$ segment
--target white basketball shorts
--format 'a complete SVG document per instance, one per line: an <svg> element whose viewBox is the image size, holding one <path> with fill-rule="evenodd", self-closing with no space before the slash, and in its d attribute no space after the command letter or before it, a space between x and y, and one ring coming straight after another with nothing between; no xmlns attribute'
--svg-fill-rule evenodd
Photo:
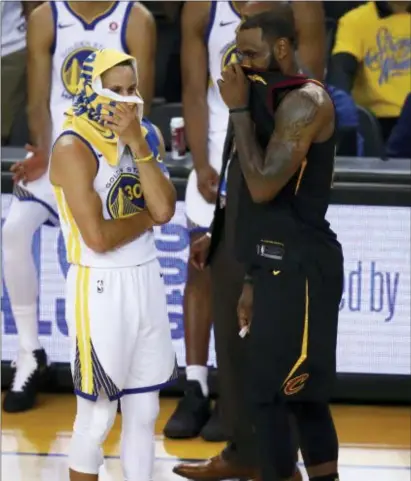
<svg viewBox="0 0 411 481"><path fill-rule="evenodd" d="M201 195L197 187L197 176L195 170L192 170L189 176L187 184L185 201L186 203L186 213L188 220L189 227L193 231L207 230L211 224L214 214L215 204L208 203ZM219 174L222 166L222 156L226 134L226 130L220 132L214 132L209 134L208 148L209 154L209 162Z"/></svg>
<svg viewBox="0 0 411 481"><path fill-rule="evenodd" d="M48 171L43 176L32 182L28 182L25 186L21 181L19 184L15 185L13 193L20 201L27 201L36 202L44 207L48 211L49 215L46 224L55 226L59 226L59 217L57 211L57 206L56 201L51 184ZM26 159L31 157L32 153L27 153Z"/></svg>
<svg viewBox="0 0 411 481"><path fill-rule="evenodd" d="M78 396L95 401L102 392L112 401L125 395L159 390L177 379L178 374L175 353L173 348L166 304L165 288L157 259L139 266L115 269L92 268L72 265L68 271L66 290L66 315L72 346L71 365L75 392Z"/></svg>

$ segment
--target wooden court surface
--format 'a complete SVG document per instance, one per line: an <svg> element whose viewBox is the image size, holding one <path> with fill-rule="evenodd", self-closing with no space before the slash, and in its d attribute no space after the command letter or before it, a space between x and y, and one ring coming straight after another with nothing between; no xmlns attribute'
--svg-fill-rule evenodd
<svg viewBox="0 0 411 481"><path fill-rule="evenodd" d="M411 481L410 461L411 455L411 410L407 408L354 406L332 406L341 444L340 459L340 471L341 481ZM1 425L2 429L2 452L1 481L68 481L66 456L75 410L75 398L71 395L42 395L37 409L27 413L14 415L2 413ZM176 401L172 399L161 399L161 410L156 429L156 467L153 481L175 481L183 479L172 474L172 467L181 459L203 459L218 453L225 444L207 443L199 439L183 441L172 441L164 439L162 435L162 428L175 407ZM120 417L118 416L114 427L105 444L106 465L101 474L101 481L123 481L118 455L119 451Z"/></svg>

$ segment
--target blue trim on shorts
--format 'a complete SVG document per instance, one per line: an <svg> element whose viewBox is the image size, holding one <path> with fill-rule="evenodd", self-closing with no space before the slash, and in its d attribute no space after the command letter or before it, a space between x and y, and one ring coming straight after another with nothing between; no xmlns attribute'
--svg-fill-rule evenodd
<svg viewBox="0 0 411 481"><path fill-rule="evenodd" d="M49 212L55 219L49 219L43 223L46 225L54 227L58 227L60 225L58 213L49 205L45 202L41 200L36 197L30 192L32 196L32 198L19 198L16 194L12 194L21 202L36 202L38 203L48 210Z"/></svg>
<svg viewBox="0 0 411 481"><path fill-rule="evenodd" d="M87 400L95 402L97 401L98 397L97 395L93 395L87 394L79 390L75 389L74 391L75 395Z"/></svg>
<svg viewBox="0 0 411 481"><path fill-rule="evenodd" d="M74 394L82 398L90 401L95 402L97 401L99 396L97 395L92 394L88 394L76 389L74 389ZM122 396L123 394L124 393L120 392L114 395L108 396L109 401L118 401Z"/></svg>
<svg viewBox="0 0 411 481"><path fill-rule="evenodd" d="M178 379L175 379L156 385L141 388L125 389L118 393L107 397L111 401L117 401L126 395L140 394L145 393L159 391L164 388L172 385L177 383ZM85 393L79 390L75 389L74 392L75 395L87 400L94 402L96 402L98 398L98 395L90 394Z"/></svg>
<svg viewBox="0 0 411 481"><path fill-rule="evenodd" d="M147 387L130 389L124 389L121 394L123 395L138 394L156 391L159 391L164 388L174 384L178 381L178 379L174 379L164 383Z"/></svg>

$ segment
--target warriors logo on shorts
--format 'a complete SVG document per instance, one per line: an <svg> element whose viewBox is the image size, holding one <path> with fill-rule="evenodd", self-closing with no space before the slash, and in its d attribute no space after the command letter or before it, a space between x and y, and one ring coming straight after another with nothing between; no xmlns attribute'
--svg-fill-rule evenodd
<svg viewBox="0 0 411 481"><path fill-rule="evenodd" d="M63 63L61 71L61 76L62 82L66 90L71 96L75 95L77 87L80 77L81 68L84 61L95 49L91 47L82 47L70 52Z"/></svg>
<svg viewBox="0 0 411 481"><path fill-rule="evenodd" d="M107 197L107 210L112 218L124 218L136 214L145 208L145 202L138 174L130 173L122 173L112 186Z"/></svg>

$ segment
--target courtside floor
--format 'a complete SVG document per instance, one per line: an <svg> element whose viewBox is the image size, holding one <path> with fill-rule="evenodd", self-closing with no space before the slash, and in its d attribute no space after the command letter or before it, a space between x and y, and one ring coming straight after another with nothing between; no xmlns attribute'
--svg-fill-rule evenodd
<svg viewBox="0 0 411 481"><path fill-rule="evenodd" d="M406 408L350 406L334 406L333 410L341 442L340 467L341 481L410 481L411 477L410 461L411 457L411 410ZM2 413L1 425L2 429L2 444L1 481L68 481L67 464L66 456L75 407L74 395L45 395L40 398L39 406L29 413L14 415ZM182 479L172 474L172 468L179 459L202 459L216 454L224 444L206 443L198 439L189 441L166 441L161 434L164 425L175 405L175 400L163 398L161 413L157 425L156 448L156 468L153 481L176 481ZM105 445L106 465L101 477L102 481L123 481L118 455L119 449L120 416Z"/></svg>

